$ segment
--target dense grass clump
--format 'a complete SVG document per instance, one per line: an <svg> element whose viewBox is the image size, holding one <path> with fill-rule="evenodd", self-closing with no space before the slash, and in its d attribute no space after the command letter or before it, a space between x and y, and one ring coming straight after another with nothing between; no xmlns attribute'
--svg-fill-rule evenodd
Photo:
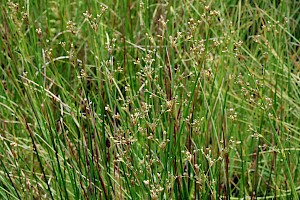
<svg viewBox="0 0 300 200"><path fill-rule="evenodd" d="M0 199L276 199L298 199L300 188L300 73L300 2L292 0L278 1L264 0L243 1L185 0L180 1L152 0L44 0L36 1L0 0L0 193Z"/></svg>

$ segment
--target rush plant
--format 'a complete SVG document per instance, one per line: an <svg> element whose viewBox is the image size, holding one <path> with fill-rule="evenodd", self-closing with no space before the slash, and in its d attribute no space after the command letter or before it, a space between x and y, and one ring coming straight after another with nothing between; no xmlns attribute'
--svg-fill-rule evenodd
<svg viewBox="0 0 300 200"><path fill-rule="evenodd" d="M87 0L42 0L38 1L0 0L0 199L298 199L300 188L300 88L300 41L300 2L291 0L280 1L262 0L245 1L183 0L119 0L109 1Z"/></svg>

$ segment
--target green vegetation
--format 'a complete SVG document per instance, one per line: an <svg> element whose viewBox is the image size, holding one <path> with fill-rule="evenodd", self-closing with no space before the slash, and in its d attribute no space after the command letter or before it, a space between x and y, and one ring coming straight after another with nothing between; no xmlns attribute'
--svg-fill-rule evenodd
<svg viewBox="0 0 300 200"><path fill-rule="evenodd" d="M300 2L289 0L232 0L228 1L198 0L167 1L163 0L114 0L102 2L98 0L42 0L38 1L20 0L0 0L0 184L0 199L273 199L298 199L300 192L300 47Z"/></svg>

